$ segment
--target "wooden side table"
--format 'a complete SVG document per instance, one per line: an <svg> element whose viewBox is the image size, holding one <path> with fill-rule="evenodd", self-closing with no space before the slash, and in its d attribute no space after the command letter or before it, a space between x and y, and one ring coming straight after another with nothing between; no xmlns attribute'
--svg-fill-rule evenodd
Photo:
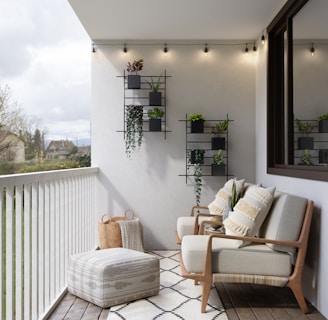
<svg viewBox="0 0 328 320"><path fill-rule="evenodd" d="M224 226L222 226L218 228L213 228L211 225L207 224L209 225L205 225L204 230L204 234L208 235L215 234L224 234L225 232Z"/></svg>

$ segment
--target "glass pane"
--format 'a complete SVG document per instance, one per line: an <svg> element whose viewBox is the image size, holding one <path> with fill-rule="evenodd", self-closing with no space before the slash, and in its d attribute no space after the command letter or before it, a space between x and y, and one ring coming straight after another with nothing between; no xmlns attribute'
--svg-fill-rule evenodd
<svg viewBox="0 0 328 320"><path fill-rule="evenodd" d="M328 81L328 18L325 16L328 11L328 0L319 0L308 2L293 19L293 105L294 119L299 121L294 122L294 164L300 164L316 166L321 165L327 165L328 161L328 157L322 157L322 153L328 153L328 133L319 133L318 117L328 112L328 89L327 85Z"/></svg>

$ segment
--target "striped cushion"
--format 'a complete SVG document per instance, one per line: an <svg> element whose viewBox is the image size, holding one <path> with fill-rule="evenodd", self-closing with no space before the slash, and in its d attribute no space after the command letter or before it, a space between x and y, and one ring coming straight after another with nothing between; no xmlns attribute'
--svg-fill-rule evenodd
<svg viewBox="0 0 328 320"><path fill-rule="evenodd" d="M79 297L104 308L134 300L155 295L159 292L160 279L159 260L157 257L141 252L123 248L112 248L84 253L71 256L69 260L68 277L68 288L69 292Z"/></svg>
<svg viewBox="0 0 328 320"><path fill-rule="evenodd" d="M239 180L238 180L234 178L227 181L224 186L220 189L216 195L214 201L209 204L208 207L211 214L223 215L224 213L225 212L229 210L229 199L232 195L232 190L233 182L235 182L237 194L243 191L245 179Z"/></svg>
<svg viewBox="0 0 328 320"><path fill-rule="evenodd" d="M240 199L234 208L234 211L230 213L228 218L223 222L226 230L226 234L232 235L245 236L255 236L258 232L271 207L273 199L273 196L275 189L274 187L269 188L265 188L258 186L253 186L247 190L244 197ZM245 241L238 241L238 246L240 247L245 246L249 243Z"/></svg>

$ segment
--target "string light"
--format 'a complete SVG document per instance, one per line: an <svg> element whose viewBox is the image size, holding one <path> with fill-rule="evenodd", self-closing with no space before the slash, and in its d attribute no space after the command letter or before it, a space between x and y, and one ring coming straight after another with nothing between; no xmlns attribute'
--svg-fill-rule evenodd
<svg viewBox="0 0 328 320"><path fill-rule="evenodd" d="M244 49L246 55L247 53L248 55L249 49L248 48L248 44L246 42L245 51Z"/></svg>
<svg viewBox="0 0 328 320"><path fill-rule="evenodd" d="M312 42L312 46L310 50L312 56L316 55L315 54L315 50Z"/></svg>
<svg viewBox="0 0 328 320"><path fill-rule="evenodd" d="M255 55L257 50L257 49L255 45L255 44L254 42L253 51L254 56Z"/></svg>
<svg viewBox="0 0 328 320"><path fill-rule="evenodd" d="M167 44L164 45L164 51L163 49L164 52L165 57L166 56L168 51Z"/></svg>
<svg viewBox="0 0 328 320"><path fill-rule="evenodd" d="M204 53L206 57L208 54L208 50L209 52L207 45L208 44L205 44Z"/></svg>

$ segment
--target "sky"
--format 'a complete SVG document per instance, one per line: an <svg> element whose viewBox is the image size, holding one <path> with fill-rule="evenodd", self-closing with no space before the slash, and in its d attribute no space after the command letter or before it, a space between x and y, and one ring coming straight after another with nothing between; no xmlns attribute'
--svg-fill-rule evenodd
<svg viewBox="0 0 328 320"><path fill-rule="evenodd" d="M6 85L10 87L12 101L17 102L23 113L40 121L46 130L46 138L50 140L67 139L72 140L75 144L82 145L84 140L90 138L90 109L91 101L90 92L91 70L91 41L75 14L67 0L0 0L0 82L2 86Z"/></svg>

